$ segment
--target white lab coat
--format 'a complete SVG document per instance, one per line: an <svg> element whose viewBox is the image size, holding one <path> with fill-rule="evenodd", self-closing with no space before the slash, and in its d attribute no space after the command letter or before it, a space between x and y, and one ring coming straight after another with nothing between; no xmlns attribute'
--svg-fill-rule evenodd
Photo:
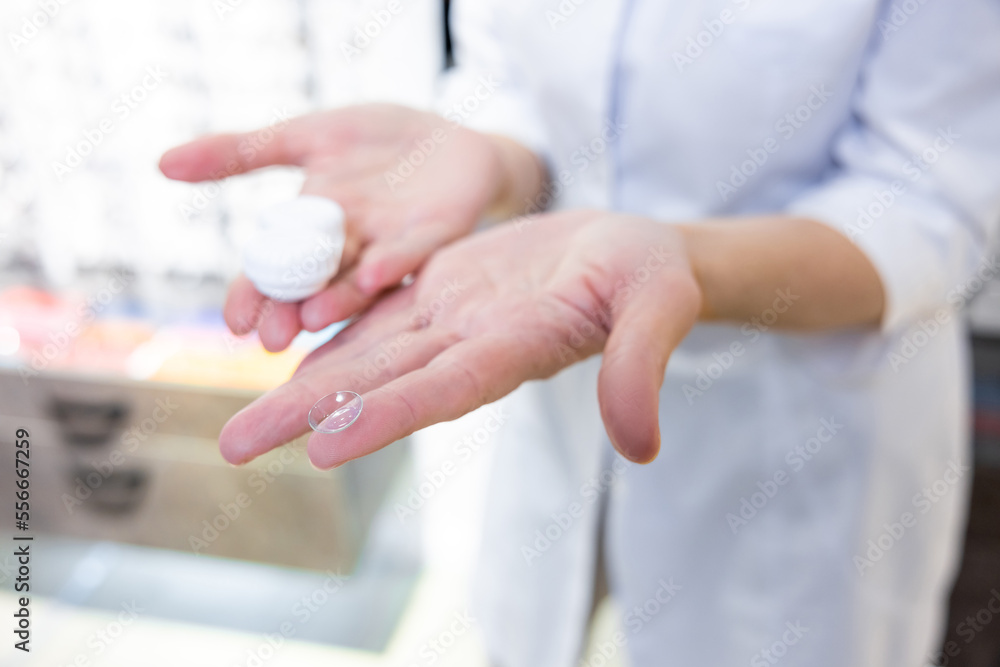
<svg viewBox="0 0 1000 667"><path fill-rule="evenodd" d="M611 590L622 613L620 647L635 667L781 664L815 667L906 667L927 664L942 635L947 598L957 564L970 479L968 351L959 306L974 273L997 270L982 260L992 225L1000 216L1000 5L994 0L705 0L507 0L458 4L454 19L460 65L447 85L442 107L474 128L510 135L540 152L556 177L567 181L554 206L607 208L685 223L712 216L783 213L813 217L851 236L876 266L888 294L883 328L795 336L770 330L774 312L748 323L697 327L672 358L660 397L661 452L654 464L625 467L607 443L596 404L596 359L570 368L550 381L529 383L507 398L511 424L499 434L477 592L478 612L494 664L501 667L599 665L600 656L579 656L589 609L599 527L603 525ZM774 309L795 308L795 294L776 294Z"/></svg>

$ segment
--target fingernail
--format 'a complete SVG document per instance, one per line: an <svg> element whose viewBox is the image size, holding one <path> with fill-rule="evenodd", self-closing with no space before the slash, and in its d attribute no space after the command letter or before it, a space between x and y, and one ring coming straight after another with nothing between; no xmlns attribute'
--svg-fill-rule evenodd
<svg viewBox="0 0 1000 667"><path fill-rule="evenodd" d="M310 465L316 470L320 472L327 472L338 468L344 465L346 461L341 462L325 468L318 466L310 460Z"/></svg>

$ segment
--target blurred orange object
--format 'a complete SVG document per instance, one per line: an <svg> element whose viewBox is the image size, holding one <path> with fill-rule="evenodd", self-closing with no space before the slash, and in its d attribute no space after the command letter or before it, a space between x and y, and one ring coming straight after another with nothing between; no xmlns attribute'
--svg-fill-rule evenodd
<svg viewBox="0 0 1000 667"><path fill-rule="evenodd" d="M129 365L129 373L132 378L174 383L256 390L268 390L288 380L308 351L294 346L280 353L266 352L255 336L239 338L224 330L192 327L176 327L161 331L135 351Z"/></svg>
<svg viewBox="0 0 1000 667"><path fill-rule="evenodd" d="M138 318L99 317L82 297L57 295L32 287L12 287L0 293L0 327L14 328L15 350L0 361L12 361L19 365L22 374L29 376L50 371L121 375L140 380L265 391L288 380L309 349L295 346L275 355L264 350L256 336L238 338L227 331L222 324L157 326Z"/></svg>

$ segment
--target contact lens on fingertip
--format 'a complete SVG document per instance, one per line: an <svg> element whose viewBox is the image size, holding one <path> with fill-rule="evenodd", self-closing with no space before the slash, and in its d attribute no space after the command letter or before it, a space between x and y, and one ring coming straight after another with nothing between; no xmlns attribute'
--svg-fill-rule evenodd
<svg viewBox="0 0 1000 667"><path fill-rule="evenodd" d="M325 396L317 401L311 409L308 416L308 423L315 432L328 434L337 433L344 430L353 424L361 414L363 406L363 398L358 394L351 391L340 391Z"/></svg>

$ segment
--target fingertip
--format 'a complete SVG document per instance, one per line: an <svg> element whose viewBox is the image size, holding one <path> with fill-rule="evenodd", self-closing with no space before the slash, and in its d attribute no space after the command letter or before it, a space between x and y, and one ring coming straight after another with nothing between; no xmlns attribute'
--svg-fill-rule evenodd
<svg viewBox="0 0 1000 667"><path fill-rule="evenodd" d="M331 441L331 435L314 432L309 438L307 444L307 454L311 465L316 469L322 471L328 471L336 468L346 463L349 459L343 457L342 455L338 456L337 449Z"/></svg>
<svg viewBox="0 0 1000 667"><path fill-rule="evenodd" d="M237 336L244 336L254 331L273 308L273 304L255 289L252 283L244 276L240 274L230 286L223 309L223 318L232 333Z"/></svg>
<svg viewBox="0 0 1000 667"><path fill-rule="evenodd" d="M653 406L642 408L637 401L630 400L628 405L610 405L605 409L602 404L602 414L608 435L615 449L624 457L633 463L644 464L652 462L657 457L660 447L660 438L657 409Z"/></svg>
<svg viewBox="0 0 1000 667"><path fill-rule="evenodd" d="M300 314L301 325L304 330L313 333L321 331L327 326L332 323L332 321L326 324L322 323L327 319L323 316L322 312L318 312L316 308L307 304L303 304Z"/></svg>
<svg viewBox="0 0 1000 667"><path fill-rule="evenodd" d="M267 352L274 354L282 352L289 347L292 338L282 334L266 333L263 330L259 332L259 337L262 345Z"/></svg>
<svg viewBox="0 0 1000 667"><path fill-rule="evenodd" d="M241 467L247 463L250 459L235 450L228 448L220 447L220 452L224 460L233 467Z"/></svg>
<svg viewBox="0 0 1000 667"><path fill-rule="evenodd" d="M162 173L170 179L193 183L218 177L212 173L217 167L218 159L212 150L213 142L212 138L200 138L168 150L160 157L159 166Z"/></svg>
<svg viewBox="0 0 1000 667"><path fill-rule="evenodd" d="M299 317L303 329L310 332L318 332L338 320L335 312L336 304L324 292L303 302L300 309Z"/></svg>
<svg viewBox="0 0 1000 667"><path fill-rule="evenodd" d="M616 450L629 460L641 464L649 463L656 458L660 447L659 417L659 393L662 375L651 367L647 360L609 355L606 348L604 363L600 372L598 389L601 414L609 437Z"/></svg>
<svg viewBox="0 0 1000 667"><path fill-rule="evenodd" d="M359 267L355 277L355 284L359 292L368 297L374 296L383 286L382 269L379 262L375 261L363 262Z"/></svg>
<svg viewBox="0 0 1000 667"><path fill-rule="evenodd" d="M273 312L265 317L258 327L258 331L261 342L267 351L274 353L282 351L288 347L301 329L301 325L298 314L299 304L276 302Z"/></svg>
<svg viewBox="0 0 1000 667"><path fill-rule="evenodd" d="M236 466L241 466L254 458L250 453L250 448L247 444L248 432L243 425L240 412L233 416L225 425L219 435L219 446L222 457L230 464Z"/></svg>
<svg viewBox="0 0 1000 667"><path fill-rule="evenodd" d="M168 178L175 180L188 180L188 167L184 152L183 147L175 147L165 152L159 160L158 167L162 174Z"/></svg>
<svg viewBox="0 0 1000 667"><path fill-rule="evenodd" d="M657 432L652 440L646 439L637 443L624 441L620 442L613 442L616 450L624 457L628 460L634 463L644 465L651 463L657 458L660 448L659 434Z"/></svg>

